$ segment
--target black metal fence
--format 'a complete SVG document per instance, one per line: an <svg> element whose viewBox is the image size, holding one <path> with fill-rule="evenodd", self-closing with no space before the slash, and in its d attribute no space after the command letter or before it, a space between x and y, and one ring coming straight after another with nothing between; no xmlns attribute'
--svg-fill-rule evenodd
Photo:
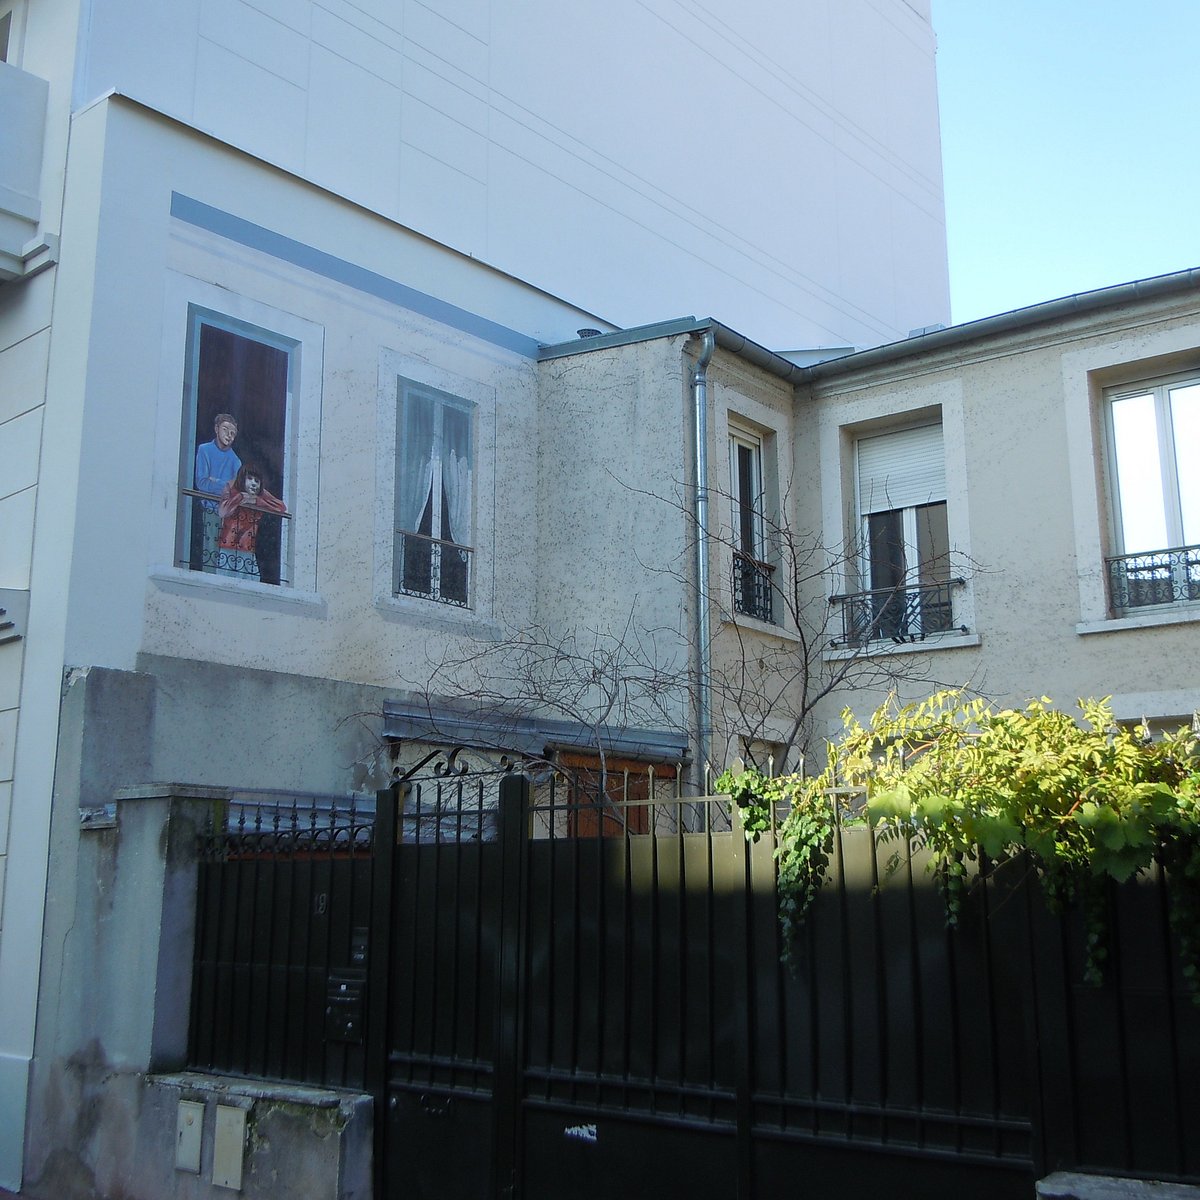
<svg viewBox="0 0 1200 1200"><path fill-rule="evenodd" d="M361 1087L377 1094L381 1195L478 1199L517 1184L526 1200L660 1193L707 1197L784 1195L796 1182L842 1195L1028 1197L1036 1175L1067 1168L1200 1182L1200 1013L1181 980L1161 876L1112 890L1110 976L1100 989L1083 985L1084 935L1078 918L1048 914L1035 883L1014 864L975 879L954 932L920 855L861 826L837 829L830 878L805 923L789 969L781 965L773 834L749 845L723 799L680 797L677 776L592 780L545 770L528 784L491 774L409 781L374 807L318 797L231 805L204 840L192 1020L192 1065L226 1072Z"/></svg>
<svg viewBox="0 0 1200 1200"><path fill-rule="evenodd" d="M732 585L735 611L768 623L773 622L773 594L772 575L775 567L771 564L757 560L739 551L734 551Z"/></svg>
<svg viewBox="0 0 1200 1200"><path fill-rule="evenodd" d="M1111 611L1119 614L1134 609L1149 606L1180 604L1200 599L1200 546L1187 546L1106 559Z"/></svg>
<svg viewBox="0 0 1200 1200"><path fill-rule="evenodd" d="M377 892L374 803L341 797L260 793L232 801L214 812L199 848L198 887L189 1055L192 1067L223 1073L361 1089L366 1084L366 1027L368 972L371 953L372 902Z"/></svg>
<svg viewBox="0 0 1200 1200"><path fill-rule="evenodd" d="M841 638L834 644L855 647L881 640L889 640L896 643L913 642L955 629L953 610L953 590L965 583L961 578L906 587L889 588L832 597L830 602L840 606L842 622Z"/></svg>

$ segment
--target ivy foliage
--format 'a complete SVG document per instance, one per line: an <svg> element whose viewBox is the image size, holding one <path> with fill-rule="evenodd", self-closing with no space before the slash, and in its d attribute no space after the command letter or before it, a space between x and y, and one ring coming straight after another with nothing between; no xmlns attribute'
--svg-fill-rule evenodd
<svg viewBox="0 0 1200 1200"><path fill-rule="evenodd" d="M884 838L926 847L946 903L948 924L956 924L971 865L1023 859L1035 868L1052 909L1074 902L1083 909L1087 941L1087 978L1099 983L1107 955L1105 881L1125 881L1159 864L1168 874L1172 923L1179 941L1185 980L1194 991L1200 984L1200 767L1196 735L1186 727L1155 740L1144 726L1117 726L1109 700L1080 700L1079 719L1055 708L1045 696L1019 709L998 709L953 689L909 705L890 699L862 725L848 709L843 714L844 733L829 748L826 769L816 776L766 779L752 771L719 779L740 806L749 837L768 829L773 811L786 807L777 848L784 942L789 945L826 876L836 821L869 820Z"/></svg>

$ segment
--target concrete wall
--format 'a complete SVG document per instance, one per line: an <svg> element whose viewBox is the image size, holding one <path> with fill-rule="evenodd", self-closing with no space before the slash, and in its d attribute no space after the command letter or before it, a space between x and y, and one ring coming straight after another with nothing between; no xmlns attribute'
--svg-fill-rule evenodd
<svg viewBox="0 0 1200 1200"><path fill-rule="evenodd" d="M933 34L926 5L825 0L688 9L668 2L599 4L456 2L250 4L242 0L181 0L168 11L151 0L95 0L76 72L77 104L116 89L305 179L625 326L686 314L712 312L779 348L880 343L949 317Z"/></svg>
<svg viewBox="0 0 1200 1200"><path fill-rule="evenodd" d="M64 695L52 830L39 1020L30 1091L23 1193L40 1200L89 1200L102 1195L154 1200L165 1195L212 1197L215 1107L218 1102L248 1111L243 1194L269 1196L285 1191L332 1198L364 1197L370 1194L371 1116L369 1100L310 1089L246 1085L189 1075L161 1077L186 1065L196 884L196 838L212 806L229 797L228 788L173 784L144 787L157 769L173 777L192 766L205 738L180 739L179 728L203 730L205 716L232 700L283 724L284 712L273 712L267 698L277 696L294 718L292 756L310 747L298 770L307 781L348 791L352 769L338 758L356 733L327 732L340 708L382 703L375 697L343 695L335 684L307 688L313 726L306 724L300 680L263 679L202 664L146 661L138 673L97 668L72 674ZM244 787L286 786L275 759L250 739L206 748L219 754L219 775ZM206 1104L200 1175L175 1169L176 1115L180 1098Z"/></svg>
<svg viewBox="0 0 1200 1200"><path fill-rule="evenodd" d="M1064 706L1079 697L1113 695L1118 717L1188 720L1200 703L1195 667L1196 610L1187 606L1110 618L1105 591L1103 557L1113 553L1102 391L1106 385L1196 368L1200 361L1200 306L1193 295L1047 323L1019 333L981 338L956 349L908 357L890 365L836 374L800 398L799 455L819 457L820 467L803 488L800 511L823 525L827 541L845 537L854 506L852 441L855 432L923 410L940 411L943 426L951 542L968 583L955 597L955 615L971 632L879 655L878 665L898 672L897 683L906 694L925 694L936 683L967 685L1008 705L1045 693ZM836 728L836 706L848 701L861 715L882 699L886 686L867 685L826 705L823 728Z"/></svg>

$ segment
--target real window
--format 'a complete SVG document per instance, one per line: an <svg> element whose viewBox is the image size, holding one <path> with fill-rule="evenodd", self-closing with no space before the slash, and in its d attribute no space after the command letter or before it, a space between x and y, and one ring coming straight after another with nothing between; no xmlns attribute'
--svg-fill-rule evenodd
<svg viewBox="0 0 1200 1200"><path fill-rule="evenodd" d="M296 341L196 306L189 307L177 533L177 566L254 583L292 584L293 539L291 506L292 476L291 396L299 349Z"/></svg>
<svg viewBox="0 0 1200 1200"><path fill-rule="evenodd" d="M474 510L473 475L473 406L456 397L403 380L399 382L399 414L397 429L395 538L393 563L395 592L463 607L470 605Z"/></svg>
<svg viewBox="0 0 1200 1200"><path fill-rule="evenodd" d="M1108 391L1106 401L1112 479L1114 544L1118 554L1106 562L1111 606L1116 613L1149 606L1174 605L1200 600L1200 375L1169 378Z"/></svg>
<svg viewBox="0 0 1200 1200"><path fill-rule="evenodd" d="M842 597L845 639L853 644L882 639L900 642L920 639L953 628L945 472L941 424L929 424L918 427L859 437L855 444L861 571L866 588L855 595Z"/></svg>
<svg viewBox="0 0 1200 1200"><path fill-rule="evenodd" d="M733 563L732 584L734 608L738 612L766 622L773 621L771 575L773 568L766 560L766 548L762 440L748 431L730 430L731 509L733 526Z"/></svg>

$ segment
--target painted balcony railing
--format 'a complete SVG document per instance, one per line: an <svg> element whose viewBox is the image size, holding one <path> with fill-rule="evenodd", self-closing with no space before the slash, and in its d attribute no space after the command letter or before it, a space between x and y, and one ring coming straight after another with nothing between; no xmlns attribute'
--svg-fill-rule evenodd
<svg viewBox="0 0 1200 1200"><path fill-rule="evenodd" d="M417 596L461 607L468 607L470 594L470 577L473 548L422 534L399 530L396 534L396 577L394 589L397 594Z"/></svg>
<svg viewBox="0 0 1200 1200"><path fill-rule="evenodd" d="M966 633L966 628L954 624L952 590L966 581L957 579L902 588L880 589L831 597L830 603L840 605L842 621L842 636L832 644L836 647L855 647L878 641L891 641L897 644L921 641L932 635L958 630Z"/></svg>
<svg viewBox="0 0 1200 1200"><path fill-rule="evenodd" d="M206 492L180 488L182 519L176 566L250 581L285 586L291 583L286 521L291 521L291 514L244 504L224 520L218 510L218 498Z"/></svg>
<svg viewBox="0 0 1200 1200"><path fill-rule="evenodd" d="M1182 604L1200 600L1200 545L1189 546L1110 558L1105 561L1111 609L1116 615L1144 607Z"/></svg>
<svg viewBox="0 0 1200 1200"><path fill-rule="evenodd" d="M774 568L771 564L754 559L739 551L734 551L732 586L735 611L767 623L773 622L772 588L771 578Z"/></svg>

